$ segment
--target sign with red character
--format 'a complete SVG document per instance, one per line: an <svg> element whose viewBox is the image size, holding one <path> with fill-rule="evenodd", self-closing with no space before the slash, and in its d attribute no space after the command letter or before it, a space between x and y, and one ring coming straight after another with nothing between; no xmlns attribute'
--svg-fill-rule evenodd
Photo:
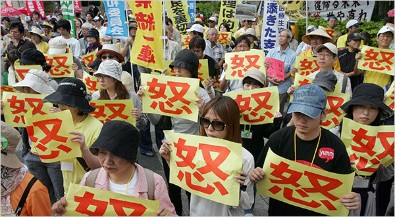
<svg viewBox="0 0 395 217"><path fill-rule="evenodd" d="M386 74L393 75L394 71L394 50L392 49L383 49L372 47L367 46L363 46L361 51L362 55L362 59L358 62L358 69L377 72Z"/></svg>
<svg viewBox="0 0 395 217"><path fill-rule="evenodd" d="M53 106L49 103L42 103L42 99L47 96L43 94L29 94L13 92L3 92L3 101L4 105L3 110L6 123L13 127L25 127L25 121L24 117L27 111L31 108L33 108L33 115L39 114L42 115L49 113L49 109Z"/></svg>
<svg viewBox="0 0 395 217"><path fill-rule="evenodd" d="M41 160L45 163L57 162L82 156L79 144L71 141L71 132L75 130L72 117L70 111L68 110L55 113L50 113L43 115L33 115L31 108L25 115L26 127L32 146L37 153Z"/></svg>
<svg viewBox="0 0 395 217"><path fill-rule="evenodd" d="M70 186L66 196L67 206L64 215L67 216L156 216L156 213L160 206L160 200L149 200L117 193L107 190L107 191L85 186L74 184L70 184Z"/></svg>
<svg viewBox="0 0 395 217"><path fill-rule="evenodd" d="M198 121L198 108L195 102L197 98L196 94L199 87L199 79L178 77L169 76L153 75L142 73L141 76L141 84L145 91L145 92L142 98L143 112L148 113L160 114L190 120L196 122Z"/></svg>
<svg viewBox="0 0 395 217"><path fill-rule="evenodd" d="M284 63L282 60L278 60L274 58L266 58L266 60L270 65L270 66L267 70L267 72L268 76L276 79L282 81L284 81L284 75L285 77L284 70Z"/></svg>
<svg viewBox="0 0 395 217"><path fill-rule="evenodd" d="M394 110L394 93L395 93L394 89L395 85L395 81L393 81L390 87L385 94L385 98L384 103L388 106L393 110Z"/></svg>
<svg viewBox="0 0 395 217"><path fill-rule="evenodd" d="M305 57L297 56L295 62L295 68L299 70L298 71L297 73L303 76L307 76L312 73L320 69L317 63L317 58L315 57Z"/></svg>
<svg viewBox="0 0 395 217"><path fill-rule="evenodd" d="M393 126L370 126L358 123L347 118L344 118L342 127L341 138L345 145L353 167L358 175L369 176L373 174L376 170L382 166L387 166L393 162L394 162L394 130Z"/></svg>
<svg viewBox="0 0 395 217"><path fill-rule="evenodd" d="M263 168L265 174L265 178L257 183L257 193L264 196L276 199L289 204L329 216L347 216L349 211L340 201L341 198L351 192L355 173L347 174L337 174L289 160L277 155L269 148Z"/></svg>
<svg viewBox="0 0 395 217"><path fill-rule="evenodd" d="M25 77L29 70L33 69L42 70L42 66L38 65L20 65L20 63L18 59L16 62L15 60L14 66L16 77L18 81L18 82L24 80Z"/></svg>
<svg viewBox="0 0 395 217"><path fill-rule="evenodd" d="M113 120L120 120L125 121L135 126L136 122L135 118L132 116L131 112L134 107L133 102L132 100L128 99L124 100L94 100L90 101L90 105L96 109L90 114L92 115L97 119L103 123Z"/></svg>
<svg viewBox="0 0 395 217"><path fill-rule="evenodd" d="M170 182L179 186L187 191L204 198L223 204L231 206L239 206L239 200L240 184L235 181L235 177L242 168L242 148L241 144L219 139L185 134L175 133L171 131L165 131L166 140L170 140L172 152L170 152Z"/></svg>
<svg viewBox="0 0 395 217"><path fill-rule="evenodd" d="M101 86L99 82L98 81L97 77L91 75L84 71L83 74L83 82L85 85L87 89L87 92L91 94L99 90Z"/></svg>
<svg viewBox="0 0 395 217"><path fill-rule="evenodd" d="M234 92L223 94L226 96L228 96L235 100L239 107L241 115L240 124L259 125L259 124L272 123L277 112L279 112L279 96L277 87L268 87L266 88L262 88L250 90L232 91Z"/></svg>
<svg viewBox="0 0 395 217"><path fill-rule="evenodd" d="M227 80L236 79L242 79L244 76L245 72L249 70L250 69L256 69L263 72L264 73L266 73L266 70L264 66L265 56L264 52L261 50L257 50L253 49L249 51L237 52L226 53L225 56L225 62L227 63L226 74L226 78Z"/></svg>
<svg viewBox="0 0 395 217"><path fill-rule="evenodd" d="M327 100L326 108L328 112L324 120L322 120L320 125L324 128L329 129L333 128L341 123L342 120L345 115L345 112L340 108L345 102L349 101L350 97L351 97L350 94L346 94L333 92L327 92L326 90Z"/></svg>
<svg viewBox="0 0 395 217"><path fill-rule="evenodd" d="M73 56L71 52L70 53L60 54L45 54L45 59L46 57L47 62L51 67L49 73L52 77L56 78L69 77L74 77L74 71L72 68L73 60Z"/></svg>
<svg viewBox="0 0 395 217"><path fill-rule="evenodd" d="M218 34L217 43L218 43L224 46L229 45L230 45L231 39L231 37L232 33L230 32L218 32Z"/></svg>
<svg viewBox="0 0 395 217"><path fill-rule="evenodd" d="M96 59L97 49L85 55L81 56L81 62L82 62L86 65L90 64L91 63Z"/></svg>

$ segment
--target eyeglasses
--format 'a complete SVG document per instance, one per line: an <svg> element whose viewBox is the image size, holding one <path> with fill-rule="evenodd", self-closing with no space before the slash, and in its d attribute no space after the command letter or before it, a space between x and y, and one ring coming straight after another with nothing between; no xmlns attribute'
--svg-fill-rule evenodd
<svg viewBox="0 0 395 217"><path fill-rule="evenodd" d="M208 128L211 124L211 127L216 131L223 131L226 126L227 126L224 122L220 121L210 121L209 119L202 117L200 117L200 125L204 127L204 128Z"/></svg>
<svg viewBox="0 0 395 217"><path fill-rule="evenodd" d="M96 74L98 75L94 75L99 79L104 78L102 79L106 78L110 78L110 76L102 74Z"/></svg>
<svg viewBox="0 0 395 217"><path fill-rule="evenodd" d="M321 57L320 58L322 57L327 58L333 57L333 54L325 53L319 53L318 52L317 57Z"/></svg>
<svg viewBox="0 0 395 217"><path fill-rule="evenodd" d="M101 59L108 59L106 58L112 59L116 57L114 55L110 55L106 56L107 55L103 55L102 54Z"/></svg>

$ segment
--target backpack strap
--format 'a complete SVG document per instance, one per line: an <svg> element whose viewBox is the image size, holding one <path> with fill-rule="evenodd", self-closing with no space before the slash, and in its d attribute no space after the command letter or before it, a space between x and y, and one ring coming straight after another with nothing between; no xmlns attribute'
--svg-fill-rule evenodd
<svg viewBox="0 0 395 217"><path fill-rule="evenodd" d="M95 187L94 184L97 178L99 172L101 168L97 168L97 169L92 170L88 175L86 179L85 186L92 187L94 188Z"/></svg>
<svg viewBox="0 0 395 217"><path fill-rule="evenodd" d="M76 157L77 160L86 172L90 171L91 170L84 159L81 157Z"/></svg>
<svg viewBox="0 0 395 217"><path fill-rule="evenodd" d="M148 169L144 168L144 170L147 182L148 192L148 199L150 200L154 200L155 187L154 178L154 172Z"/></svg>
<svg viewBox="0 0 395 217"><path fill-rule="evenodd" d="M343 79L342 84L341 93L345 93L347 85L348 80L348 76L344 75L343 74Z"/></svg>
<svg viewBox="0 0 395 217"><path fill-rule="evenodd" d="M34 176L30 181L25 189L21 198L16 209L15 214L17 216L19 216L21 214L22 208L23 208L26 201L28 195L32 187L37 180L36 176L35 178Z"/></svg>

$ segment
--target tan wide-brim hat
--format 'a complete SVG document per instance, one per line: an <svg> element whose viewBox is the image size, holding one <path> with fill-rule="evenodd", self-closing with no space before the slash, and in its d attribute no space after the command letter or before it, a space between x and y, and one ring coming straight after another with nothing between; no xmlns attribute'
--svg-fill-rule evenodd
<svg viewBox="0 0 395 217"><path fill-rule="evenodd" d="M120 63L122 63L124 62L124 58L122 54L120 52L119 48L114 44L104 44L101 50L100 50L96 53L96 57L100 59L102 54L104 53L108 53L112 54L118 58Z"/></svg>
<svg viewBox="0 0 395 217"><path fill-rule="evenodd" d="M1 165L10 168L19 168L23 165L22 164L18 158L15 153L17 149L19 143L21 139L21 136L17 130L8 124L2 121L1 124L1 136L7 141L2 141L1 160ZM5 147L2 146L7 146Z"/></svg>
<svg viewBox="0 0 395 217"><path fill-rule="evenodd" d="M44 36L42 35L43 33L40 29L34 26L33 26L31 30L32 31L28 31L32 34L35 34L39 36L40 37L42 38L40 39L44 39Z"/></svg>
<svg viewBox="0 0 395 217"><path fill-rule="evenodd" d="M303 42L307 43L305 44L310 44L310 36L320 36L324 38L324 42L322 43L330 42L332 38L329 36L325 30L319 28L307 34L302 37Z"/></svg>

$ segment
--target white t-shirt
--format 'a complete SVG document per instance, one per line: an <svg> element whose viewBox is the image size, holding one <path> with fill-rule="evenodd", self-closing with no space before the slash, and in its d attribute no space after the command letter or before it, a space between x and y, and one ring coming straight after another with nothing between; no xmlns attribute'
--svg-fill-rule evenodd
<svg viewBox="0 0 395 217"><path fill-rule="evenodd" d="M73 54L73 56L79 59L81 54L81 49L80 44L78 40L74 38L69 38L67 39L63 37L66 41L67 44L70 48Z"/></svg>
<svg viewBox="0 0 395 217"><path fill-rule="evenodd" d="M137 171L136 171L133 176L129 183L125 184L118 184L114 183L110 178L109 181L109 187L111 192L113 192L117 193L131 196L138 197L138 193L136 189L138 175Z"/></svg>

